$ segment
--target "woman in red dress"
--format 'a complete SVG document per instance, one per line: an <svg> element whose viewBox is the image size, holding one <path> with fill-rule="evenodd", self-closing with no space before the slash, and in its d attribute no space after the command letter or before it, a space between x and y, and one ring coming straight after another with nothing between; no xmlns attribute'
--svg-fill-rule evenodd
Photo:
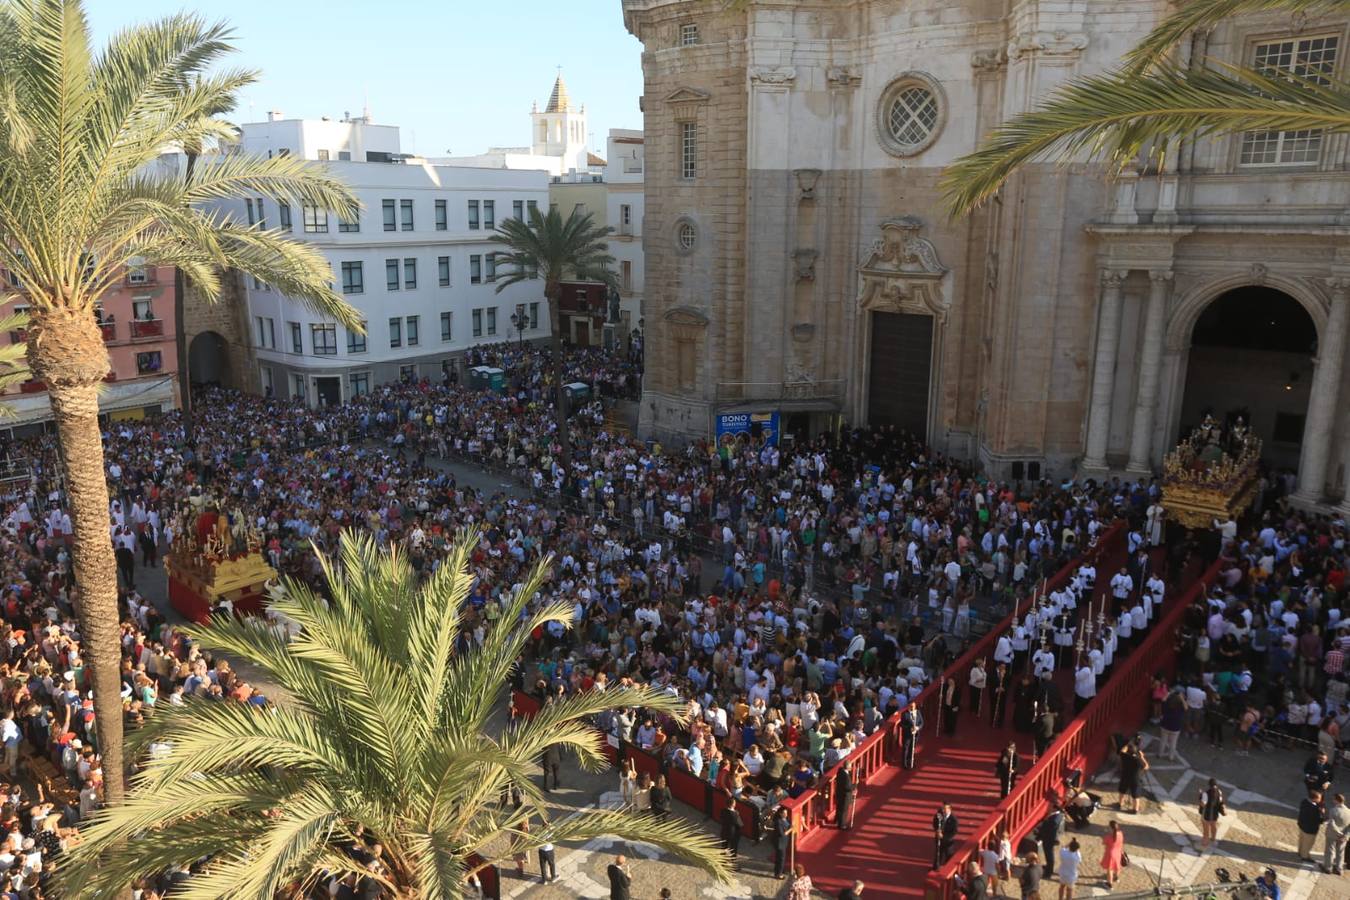
<svg viewBox="0 0 1350 900"><path fill-rule="evenodd" d="M1108 825L1108 829L1103 838L1103 857L1101 861L1101 866L1104 871L1108 888L1112 888L1118 879L1123 863L1125 853L1123 832L1117 822L1113 820Z"/></svg>

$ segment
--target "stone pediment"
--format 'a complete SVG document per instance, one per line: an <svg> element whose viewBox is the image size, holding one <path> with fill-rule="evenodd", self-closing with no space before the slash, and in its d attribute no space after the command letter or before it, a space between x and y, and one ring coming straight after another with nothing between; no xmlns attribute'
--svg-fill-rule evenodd
<svg viewBox="0 0 1350 900"><path fill-rule="evenodd" d="M665 98L667 103L695 103L706 102L710 97L710 93L693 88L682 86Z"/></svg>
<svg viewBox="0 0 1350 900"><path fill-rule="evenodd" d="M944 320L950 307L950 299L945 288L949 269L941 262L934 244L923 235L924 223L915 216L904 216L885 220L881 224L882 238L873 243L867 258L860 267L859 292L858 302L860 309L933 315Z"/></svg>
<svg viewBox="0 0 1350 900"><path fill-rule="evenodd" d="M677 339L688 340L696 339L709 326L710 320L706 313L696 307L688 306L677 306L670 309L663 314L662 319L673 331Z"/></svg>

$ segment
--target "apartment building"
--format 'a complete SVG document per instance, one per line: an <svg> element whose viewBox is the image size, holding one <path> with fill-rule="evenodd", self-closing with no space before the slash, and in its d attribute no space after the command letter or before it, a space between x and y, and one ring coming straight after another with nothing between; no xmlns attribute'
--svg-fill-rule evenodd
<svg viewBox="0 0 1350 900"><path fill-rule="evenodd" d="M365 334L351 331L262 282L245 276L241 290L248 310L248 337L258 369L257 384L262 391L315 404L334 404L368 392L373 386L401 379L440 376L472 345L496 341L540 339L550 334L542 279L526 280L497 294L498 256L504 249L494 238L495 227L507 217L523 217L548 198L548 177L545 171L497 169L436 165L401 152L397 127L372 125L367 116L340 121L286 120L275 114L268 121L243 125L239 146L245 153L294 155L321 162L351 187L362 205L358 215L347 221L332 210L293 207L262 196L227 203L230 214L253 224L281 229L319 249L331 263L334 284L367 322Z"/></svg>

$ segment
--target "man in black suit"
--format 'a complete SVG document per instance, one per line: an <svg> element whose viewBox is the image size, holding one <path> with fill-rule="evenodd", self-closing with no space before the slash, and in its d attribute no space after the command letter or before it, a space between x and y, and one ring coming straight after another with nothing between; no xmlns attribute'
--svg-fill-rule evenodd
<svg viewBox="0 0 1350 900"><path fill-rule="evenodd" d="M1045 879L1052 878L1054 874L1054 863L1064 830L1064 815L1059 804L1055 803L1049 814L1038 826L1036 836L1042 847L1045 859L1042 870Z"/></svg>
<svg viewBox="0 0 1350 900"><path fill-rule="evenodd" d="M935 845L934 870L946 863L952 855L954 849L959 823L949 803L944 803L940 809L934 814L933 822Z"/></svg>
<svg viewBox="0 0 1350 900"><path fill-rule="evenodd" d="M923 717L915 702L911 702L901 717L902 749L902 766L906 769L914 769L918 738L924 724Z"/></svg>
<svg viewBox="0 0 1350 900"><path fill-rule="evenodd" d="M721 837L723 842L733 858L737 857L739 844L743 827L742 819L733 796L728 795L726 805L721 813Z"/></svg>
<svg viewBox="0 0 1350 900"><path fill-rule="evenodd" d="M615 857L615 861L606 868L610 883L610 900L630 900L631 875L628 869L625 856L621 854Z"/></svg>
<svg viewBox="0 0 1350 900"><path fill-rule="evenodd" d="M561 756L558 746L550 745L544 750L540 762L543 773L543 787L545 792L550 792L549 782L551 774L553 789L560 788L559 776L560 772Z"/></svg>
<svg viewBox="0 0 1350 900"><path fill-rule="evenodd" d="M837 794L836 823L840 830L848 830L852 827L856 793L856 787L852 770L853 766L851 762L845 762L836 778L835 789Z"/></svg>

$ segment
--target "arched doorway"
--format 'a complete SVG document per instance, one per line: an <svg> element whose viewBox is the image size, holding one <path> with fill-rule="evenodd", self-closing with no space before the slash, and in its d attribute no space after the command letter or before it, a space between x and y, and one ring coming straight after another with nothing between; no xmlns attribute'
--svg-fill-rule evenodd
<svg viewBox="0 0 1350 900"><path fill-rule="evenodd" d="M1297 471L1312 381L1317 338L1316 324L1301 302L1278 289L1262 286L1246 286L1227 291L1214 299L1200 314L1193 328L1179 433L1185 436L1209 413L1226 425L1242 417L1262 441L1264 458L1278 469Z"/></svg>
<svg viewBox="0 0 1350 900"><path fill-rule="evenodd" d="M188 365L190 381L195 385L231 385L227 342L221 335L213 331L206 331L195 336L189 344Z"/></svg>

